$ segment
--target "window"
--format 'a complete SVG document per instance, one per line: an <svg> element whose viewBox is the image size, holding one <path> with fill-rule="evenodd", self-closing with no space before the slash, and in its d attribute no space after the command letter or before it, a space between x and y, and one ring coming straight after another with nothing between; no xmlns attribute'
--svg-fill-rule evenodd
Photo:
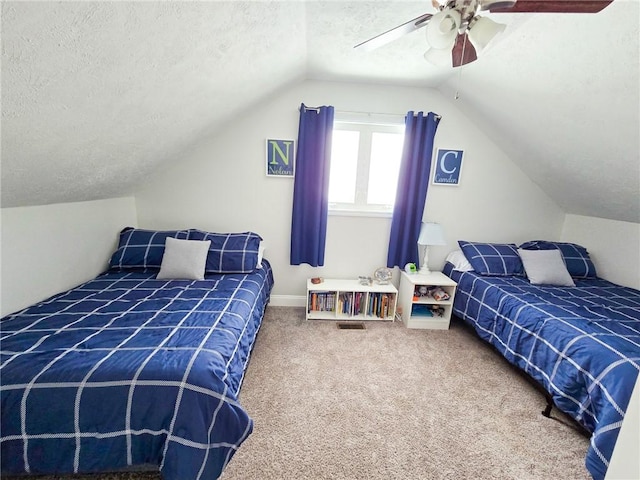
<svg viewBox="0 0 640 480"><path fill-rule="evenodd" d="M395 198L398 175L404 139L404 123L368 123L337 119L334 122L332 145L329 192L329 211L334 213L341 212L368 214L392 214Z"/></svg>

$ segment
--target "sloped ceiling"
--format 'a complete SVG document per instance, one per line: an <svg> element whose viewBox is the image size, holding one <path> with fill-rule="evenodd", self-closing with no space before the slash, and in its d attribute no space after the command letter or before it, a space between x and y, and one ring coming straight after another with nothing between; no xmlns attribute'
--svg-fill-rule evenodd
<svg viewBox="0 0 640 480"><path fill-rule="evenodd" d="M491 17L509 26L480 60L455 71L432 66L421 58L425 48L423 31L415 32L370 53L352 50L353 45L431 10L430 1L382 1L74 2L2 2L2 207L108 198L130 194L151 172L166 162L180 161L182 152L251 105L304 78L420 86L439 89L464 112L567 212L640 223L640 175L639 62L640 6L635 0L618 0L598 14L496 14Z"/></svg>

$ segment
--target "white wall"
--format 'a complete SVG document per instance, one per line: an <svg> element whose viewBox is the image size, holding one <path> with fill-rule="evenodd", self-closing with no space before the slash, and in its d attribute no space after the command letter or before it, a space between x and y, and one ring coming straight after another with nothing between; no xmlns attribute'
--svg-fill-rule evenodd
<svg viewBox="0 0 640 480"><path fill-rule="evenodd" d="M565 218L561 237L562 241L576 243L584 246L588 251L596 268L598 276L624 286L640 289L640 224L567 214Z"/></svg>
<svg viewBox="0 0 640 480"><path fill-rule="evenodd" d="M126 226L136 226L135 204L133 197L107 200L40 206L8 208L1 208L0 258L1 264L0 308L2 316L20 309L88 280L106 269L110 256L116 248L119 231Z"/></svg>
<svg viewBox="0 0 640 480"><path fill-rule="evenodd" d="M446 247L433 247L430 251L430 268L440 268L448 251L456 247L457 239L484 241L523 241L541 237L559 239L564 213L458 110L454 101L431 89L306 81L295 86L230 122L227 128L217 133L179 158L135 192L139 224L141 228L179 228L194 227L215 231L253 230L263 236L267 244L265 256L273 264L275 277L274 297L304 295L307 277L317 275L327 277L352 277L372 274L375 269L386 264L390 218L373 218L329 216L325 267L289 266L291 210L293 179L265 177L265 140L269 138L297 140L298 108L302 102L310 106L331 104L339 111L371 112L403 115L410 110L433 111L443 116L436 137L436 146L464 149L464 162L460 187L430 186L424 219L442 223L449 243Z"/></svg>
<svg viewBox="0 0 640 480"><path fill-rule="evenodd" d="M640 478L640 458L638 454L640 451L640 377L638 377L627 408L623 422L615 446L605 478L607 480L634 480Z"/></svg>

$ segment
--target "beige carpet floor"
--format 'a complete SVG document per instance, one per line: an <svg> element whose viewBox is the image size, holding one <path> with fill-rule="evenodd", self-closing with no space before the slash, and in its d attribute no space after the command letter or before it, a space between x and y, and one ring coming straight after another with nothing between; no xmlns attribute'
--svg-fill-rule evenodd
<svg viewBox="0 0 640 480"><path fill-rule="evenodd" d="M240 400L254 420L254 431L233 458L222 476L222 480L375 479L589 479L584 463L588 441L567 419L554 410L552 420L539 414L545 405L544 397L487 345L480 341L469 328L454 320L449 331L408 330L401 323L368 322L365 330L339 330L333 321L304 321L304 309L269 306L244 382ZM128 473L85 477L97 480L157 480L158 474ZM81 478L85 476L46 476L45 480Z"/></svg>

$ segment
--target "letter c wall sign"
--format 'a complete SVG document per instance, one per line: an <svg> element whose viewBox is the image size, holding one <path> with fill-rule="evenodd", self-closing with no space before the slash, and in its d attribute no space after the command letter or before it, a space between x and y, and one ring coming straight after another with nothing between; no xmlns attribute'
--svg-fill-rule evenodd
<svg viewBox="0 0 640 480"><path fill-rule="evenodd" d="M459 185L463 156L463 150L437 149L433 179L433 184L455 186Z"/></svg>

